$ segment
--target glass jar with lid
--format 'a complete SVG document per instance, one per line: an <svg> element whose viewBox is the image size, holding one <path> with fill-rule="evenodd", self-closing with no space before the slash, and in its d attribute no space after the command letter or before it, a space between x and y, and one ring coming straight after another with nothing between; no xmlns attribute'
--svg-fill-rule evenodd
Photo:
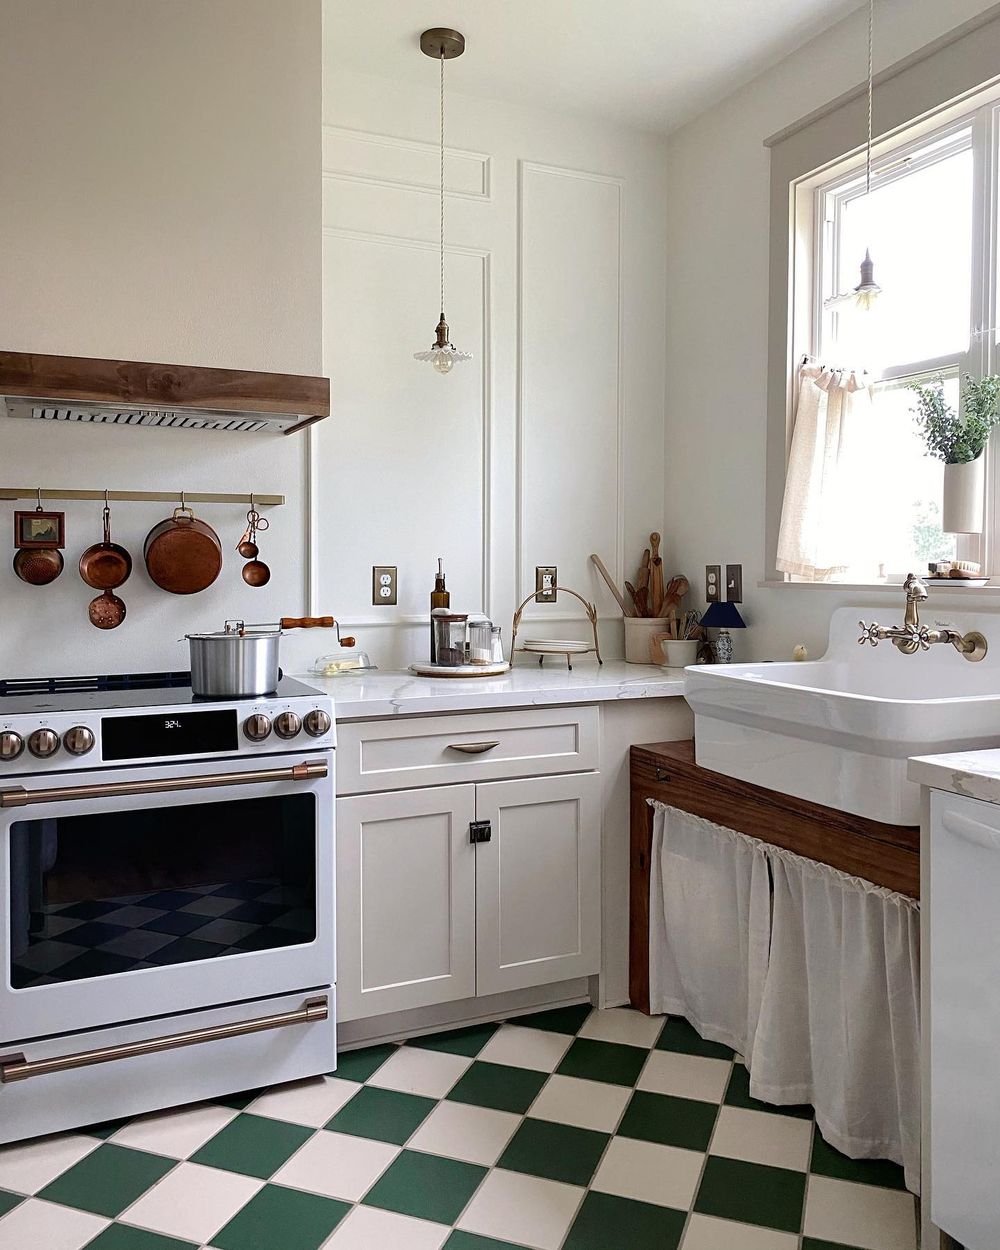
<svg viewBox="0 0 1000 1250"><path fill-rule="evenodd" d="M443 667L456 667L464 665L466 661L466 643L468 623L468 614L452 613L447 609L439 608L433 610L431 614L432 622L435 633L435 645L436 663Z"/></svg>

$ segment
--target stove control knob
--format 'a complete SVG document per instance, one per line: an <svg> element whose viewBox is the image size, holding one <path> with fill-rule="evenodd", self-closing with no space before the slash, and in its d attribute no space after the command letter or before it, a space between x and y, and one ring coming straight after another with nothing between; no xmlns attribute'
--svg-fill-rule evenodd
<svg viewBox="0 0 1000 1250"><path fill-rule="evenodd" d="M24 749L24 741L21 735L12 730L0 731L0 762L7 762L15 760L21 755Z"/></svg>
<svg viewBox="0 0 1000 1250"><path fill-rule="evenodd" d="M63 736L63 746L70 754L81 756L90 752L95 744L95 736L87 726L79 725L70 728Z"/></svg>
<svg viewBox="0 0 1000 1250"><path fill-rule="evenodd" d="M279 714L274 720L274 730L281 739L290 739L295 737L300 731L302 727L301 719L295 712L286 711Z"/></svg>
<svg viewBox="0 0 1000 1250"><path fill-rule="evenodd" d="M331 719L328 713L319 709L313 709L306 714L304 722L306 733L313 737L320 737L326 734L331 726Z"/></svg>
<svg viewBox="0 0 1000 1250"><path fill-rule="evenodd" d="M60 744L59 734L48 728L41 728L34 731L29 735L27 743L29 751L37 758L44 759L53 755L58 751Z"/></svg>
<svg viewBox="0 0 1000 1250"><path fill-rule="evenodd" d="M257 713L247 717L243 725L243 731L246 738L252 742L261 742L268 738L272 730L271 719L262 713Z"/></svg>

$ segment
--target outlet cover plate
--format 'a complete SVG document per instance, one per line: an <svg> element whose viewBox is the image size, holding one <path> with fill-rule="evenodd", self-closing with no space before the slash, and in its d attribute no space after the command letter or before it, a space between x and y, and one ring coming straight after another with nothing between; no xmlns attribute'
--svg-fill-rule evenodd
<svg viewBox="0 0 1000 1250"><path fill-rule="evenodd" d="M397 604L397 566L373 566L372 575L372 603L376 606L393 606Z"/></svg>
<svg viewBox="0 0 1000 1250"><path fill-rule="evenodd" d="M540 603L555 603L557 599L557 591L553 588L557 587L557 566L536 566L535 573L535 602Z"/></svg>
<svg viewBox="0 0 1000 1250"><path fill-rule="evenodd" d="M742 603L743 599L742 590L742 564L726 564L726 601L734 603Z"/></svg>
<svg viewBox="0 0 1000 1250"><path fill-rule="evenodd" d="M721 565L707 565L706 570L705 599L708 604L718 602L721 598Z"/></svg>

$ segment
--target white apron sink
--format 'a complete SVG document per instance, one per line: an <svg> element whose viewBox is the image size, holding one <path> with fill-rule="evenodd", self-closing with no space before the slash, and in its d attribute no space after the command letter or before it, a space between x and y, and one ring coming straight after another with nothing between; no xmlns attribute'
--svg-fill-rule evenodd
<svg viewBox="0 0 1000 1250"><path fill-rule="evenodd" d="M910 825L919 824L919 786L906 778L906 760L912 756L1000 746L1000 616L960 611L949 617L923 602L922 623L982 631L990 645L986 657L972 664L949 645L939 644L913 655L903 655L888 640L875 647L858 645L858 622L862 617L888 625L901 624L904 605L901 601L873 608L840 608L832 615L827 653L818 661L689 667L685 671L685 695L695 715L696 761L703 767L774 790L887 823Z"/></svg>

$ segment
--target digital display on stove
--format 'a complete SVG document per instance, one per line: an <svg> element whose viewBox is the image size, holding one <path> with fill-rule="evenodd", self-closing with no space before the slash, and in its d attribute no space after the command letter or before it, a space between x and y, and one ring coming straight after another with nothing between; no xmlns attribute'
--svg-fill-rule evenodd
<svg viewBox="0 0 1000 1250"><path fill-rule="evenodd" d="M103 757L105 761L115 761L170 756L231 753L239 746L237 713L235 708L198 711L176 711L152 714L128 715L102 718Z"/></svg>

